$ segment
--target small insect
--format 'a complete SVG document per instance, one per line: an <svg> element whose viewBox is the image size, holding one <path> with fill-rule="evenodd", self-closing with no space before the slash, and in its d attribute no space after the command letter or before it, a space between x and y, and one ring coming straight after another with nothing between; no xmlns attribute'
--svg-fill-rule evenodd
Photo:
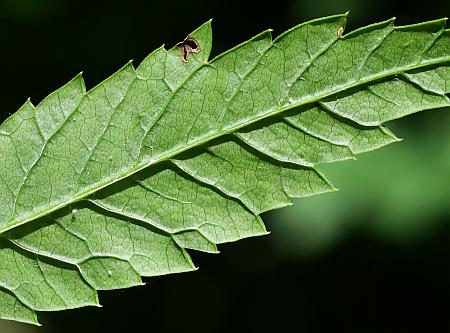
<svg viewBox="0 0 450 333"><path fill-rule="evenodd" d="M337 32L337 36L340 38L342 38L344 31L344 27L340 27Z"/></svg>
<svg viewBox="0 0 450 333"><path fill-rule="evenodd" d="M177 43L176 47L180 49L182 53L182 58L183 62L188 63L189 59L188 58L190 53L196 53L200 52L200 47L196 39L190 36L187 36L184 40L178 43Z"/></svg>

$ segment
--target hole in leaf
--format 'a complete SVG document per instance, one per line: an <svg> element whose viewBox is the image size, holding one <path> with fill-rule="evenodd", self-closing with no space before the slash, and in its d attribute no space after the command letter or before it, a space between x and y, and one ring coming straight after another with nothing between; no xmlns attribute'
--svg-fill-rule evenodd
<svg viewBox="0 0 450 333"><path fill-rule="evenodd" d="M190 53L196 53L200 52L200 47L196 39L190 36L188 36L181 42L177 43L176 47L180 49L182 53L182 60L187 63L189 61L189 57L188 59Z"/></svg>

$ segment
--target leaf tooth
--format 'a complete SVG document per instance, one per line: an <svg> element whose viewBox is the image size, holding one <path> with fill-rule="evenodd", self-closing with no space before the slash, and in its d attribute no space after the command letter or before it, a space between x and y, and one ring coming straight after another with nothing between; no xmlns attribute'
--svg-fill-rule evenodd
<svg viewBox="0 0 450 333"><path fill-rule="evenodd" d="M443 66L435 66L428 69L421 70L417 70L409 72L402 74L405 78L414 84L418 85L425 91L441 95L445 95L450 93L450 63Z"/></svg>
<svg viewBox="0 0 450 333"><path fill-rule="evenodd" d="M6 320L11 320L39 326L42 325L38 322L37 313L28 306L21 302L17 296L12 291L2 287L0 287L0 318Z"/></svg>
<svg viewBox="0 0 450 333"><path fill-rule="evenodd" d="M292 205L290 198L286 195L281 202L272 202L269 207L265 206L265 208L257 207L262 203L249 199L247 195L247 190L252 193L255 189L250 189L244 190L238 187L234 188L220 178L220 176L207 172L203 172L199 169L195 169L196 166L201 168L203 156L204 157L208 156L221 164L216 164L214 168L221 169L225 172L227 165L232 164L221 156L209 150L208 150L199 158L192 160L173 159L172 161L177 167L200 183L209 185L218 190L225 198L228 197L238 201L243 206L255 215L258 215L265 211L273 209L280 208ZM245 184L246 180L242 177L237 177L234 173L231 175L236 176L231 180L237 184ZM241 167L237 164L235 169L241 169Z"/></svg>
<svg viewBox="0 0 450 333"><path fill-rule="evenodd" d="M333 186L331 182L321 171L316 168L310 168L310 172L304 177L299 179L295 174L296 173L292 171L299 167L293 164L290 168L284 168L283 171L286 181L283 181L284 189L288 195L292 198L298 198L309 197L314 195L332 192L339 190Z"/></svg>
<svg viewBox="0 0 450 333"><path fill-rule="evenodd" d="M109 255L97 255L80 262L78 264L81 273L88 283L97 290L109 290L125 288L144 285L144 284L139 273L129 260Z"/></svg>
<svg viewBox="0 0 450 333"><path fill-rule="evenodd" d="M156 229L161 232L169 235L173 235L174 231L155 221L132 213L119 208L114 205L108 203L107 201L90 199L89 201L96 206L108 212L120 215L136 221L145 223Z"/></svg>
<svg viewBox="0 0 450 333"><path fill-rule="evenodd" d="M47 259L52 260L54 260L64 264L76 266L76 262L74 261L68 260L63 256L54 256L51 254L44 251L36 247L31 246L25 242L23 242L19 239L20 240L16 240L9 238L8 237L8 241L10 241L13 245L30 254L31 255L40 256Z"/></svg>
<svg viewBox="0 0 450 333"><path fill-rule="evenodd" d="M248 129L235 134L243 143L250 146L263 154L282 162L296 164L300 166L311 167L319 163L326 163L350 159L354 158L353 154L347 146L340 144L332 144L303 131L283 118L281 117L279 121L268 123L263 122L257 127L252 130Z"/></svg>
<svg viewBox="0 0 450 333"><path fill-rule="evenodd" d="M387 30L393 30L395 29L394 25L396 18L397 17L393 17L384 21L378 22L355 29L345 34L343 37L344 40L349 39L365 34L369 33L373 31L381 30L387 28L389 29Z"/></svg>
<svg viewBox="0 0 450 333"><path fill-rule="evenodd" d="M318 103L304 107L295 109L283 116L283 119L296 128L312 136L335 145L348 147L353 154L356 154L368 151L399 141L391 132L380 127L365 127L358 124L349 119L342 117L328 109L327 106L319 101Z"/></svg>
<svg viewBox="0 0 450 333"><path fill-rule="evenodd" d="M119 69L107 78L93 87L87 91L87 95L91 95L99 92L101 90L105 95L107 90L111 90L114 86L114 81L118 79L124 84L128 86L131 85L134 80L137 76L137 72L133 64L133 60L130 60ZM124 98L123 94L120 94L121 97L120 100ZM120 103L115 103L118 104Z"/></svg>
<svg viewBox="0 0 450 333"><path fill-rule="evenodd" d="M84 225L71 222L72 228L79 228L78 233L84 234L85 242L88 243L91 255L84 256L77 262L83 262L97 256L110 256L129 261L133 268L142 276L154 276L172 273L191 271L193 267L190 260L173 239L173 232L161 224L156 224L156 219L142 214L134 213L124 207L119 207L118 201L104 202L98 198L89 202L95 206L89 205L79 211L79 222L90 220L93 226L87 229ZM157 264L159 252L171 253L171 258L178 266L165 262ZM102 232L94 232L95 229L106 230L107 234L106 240ZM90 271L85 267L85 274L96 274ZM146 192L141 188L141 194ZM132 202L132 197L126 199ZM182 259L180 252L184 253ZM101 244L97 243L102 240Z"/></svg>
<svg viewBox="0 0 450 333"><path fill-rule="evenodd" d="M227 195L238 199L256 215L269 210L288 206L292 204L291 197L286 191L286 186L296 196L312 195L311 193L328 191L329 186L314 169L285 164L262 154L257 151L252 151L249 147L239 144L239 141L233 140L213 146L192 158L185 159L181 156L173 161L177 166L200 181L211 185ZM305 180L313 182L316 187L301 186L300 182Z"/></svg>
<svg viewBox="0 0 450 333"><path fill-rule="evenodd" d="M21 295L16 293L16 288L12 288L8 286L3 283L1 283L0 287L0 291L7 292L17 299L17 301L24 305L26 307L30 309L33 309L33 305L29 303L30 302Z"/></svg>
<svg viewBox="0 0 450 333"><path fill-rule="evenodd" d="M149 73L155 75L156 71L155 68L161 70L164 66L166 60L167 54L164 44L153 51L147 56L141 62L136 69L136 72L139 79L145 80L149 79Z"/></svg>
<svg viewBox="0 0 450 333"><path fill-rule="evenodd" d="M341 117L346 118L360 125L368 127L378 126L388 121L400 118L413 113L425 110L449 106L450 102L446 96L428 92L419 87L402 77L398 77L390 80L384 80L373 84L351 89L326 98L321 100L320 104L332 112ZM404 97L398 98L399 92Z"/></svg>
<svg viewBox="0 0 450 333"><path fill-rule="evenodd" d="M396 26L395 29L401 31L420 31L439 32L445 29L447 18L445 17L443 18L437 19L423 22L419 23L412 24L400 26Z"/></svg>
<svg viewBox="0 0 450 333"><path fill-rule="evenodd" d="M283 39L293 32L299 29L303 28L308 25L319 25L325 23L335 22L339 25L338 26L334 32L332 33L337 34L338 28L341 27L345 27L347 21L347 17L349 13L350 12L347 12L343 14L333 15L326 17L315 19L301 23L296 26L285 31L276 37L273 42L276 43L280 42Z"/></svg>
<svg viewBox="0 0 450 333"><path fill-rule="evenodd" d="M32 117L35 111L35 107L31 101L31 98L28 98L16 113L11 114L4 122L0 124L0 130L5 136L10 136L20 127L22 119L27 119Z"/></svg>
<svg viewBox="0 0 450 333"><path fill-rule="evenodd" d="M414 80L412 75L408 75L407 73L400 73L399 77L413 86L417 87L421 90L426 94L432 93L433 94L439 95L445 98L445 94L446 95L443 91L439 89L435 89L435 87L429 87L425 86L425 84L419 80Z"/></svg>
<svg viewBox="0 0 450 333"><path fill-rule="evenodd" d="M54 91L49 94L41 101L36 105L36 109L40 108L47 103L56 96L62 92L73 89L75 93L81 96L85 94L86 90L84 79L82 74L84 74L81 72L78 74L58 89Z"/></svg>
<svg viewBox="0 0 450 333"><path fill-rule="evenodd" d="M2 238L2 250L0 253L2 262L1 279L8 282L14 289L14 293L20 301L33 310L44 311L50 311L81 307L86 306L96 306L98 303L98 297L95 290L87 282L83 280L77 266L72 264L67 264L49 257L39 255L21 247L20 248ZM8 277L4 278L5 271L8 271ZM3 282L2 286L8 289L6 284ZM69 280L73 282L70 284L65 284Z"/></svg>
<svg viewBox="0 0 450 333"><path fill-rule="evenodd" d="M201 230L196 229L194 230L186 230L174 233L173 236L174 241L182 248L195 250L204 252L209 253L218 254L219 252L216 244L204 234Z"/></svg>
<svg viewBox="0 0 450 333"><path fill-rule="evenodd" d="M216 180L212 178L205 175L201 175L191 168L189 164L183 163L182 159L174 158L170 160L173 164L179 171L184 173L200 184L204 186L211 186L219 192L222 196L226 198L228 197L238 201L241 205L250 211L257 215L259 212L253 210L249 204L242 200L241 196L237 193L229 190L225 187L219 185ZM207 153L207 151L204 152Z"/></svg>
<svg viewBox="0 0 450 333"><path fill-rule="evenodd" d="M218 55L209 61L209 64L213 65L213 64L221 59L226 56L233 53L238 50L245 47L249 44L254 42L263 41L264 41L270 44L272 43L272 29L267 29L247 40Z"/></svg>

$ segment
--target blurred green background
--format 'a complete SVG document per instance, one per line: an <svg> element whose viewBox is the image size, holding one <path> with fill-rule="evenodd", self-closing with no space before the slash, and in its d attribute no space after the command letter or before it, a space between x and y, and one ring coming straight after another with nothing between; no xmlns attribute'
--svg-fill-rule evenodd
<svg viewBox="0 0 450 333"><path fill-rule="evenodd" d="M220 255L192 254L200 270L194 273L147 279L147 286L121 291L100 293L103 309L89 308L41 315L42 328L37 328L0 320L0 333L65 332L229 332L239 330L250 332L272 332L276 331L323 332L342 330L350 332L450 331L450 110L440 109L414 115L387 125L404 141L358 157L358 161L349 161L321 166L340 192L298 200L291 207L265 214L264 219L272 235L222 246ZM137 63L163 42L170 47L203 22L212 17L215 43L213 53L217 54L267 28L273 28L275 35L305 20L351 10L347 30L396 16L398 24L409 24L450 15L450 0L405 4L401 1L316 0L312 1L284 0L268 3L238 0L222 1L201 0L156 2L140 0L116 1L0 0L2 103L1 120L14 112L30 95L34 104L82 70L88 87L94 86L132 58Z"/></svg>

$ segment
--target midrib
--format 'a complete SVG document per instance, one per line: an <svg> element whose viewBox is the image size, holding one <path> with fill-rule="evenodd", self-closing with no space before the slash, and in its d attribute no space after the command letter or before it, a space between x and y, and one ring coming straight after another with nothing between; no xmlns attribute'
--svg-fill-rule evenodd
<svg viewBox="0 0 450 333"><path fill-rule="evenodd" d="M240 129L254 124L260 121L290 109L303 105L316 102L322 99L343 91L370 83L370 82L396 75L412 70L423 67L448 62L450 62L450 55L447 56L422 62L417 64L396 68L367 77L356 82L348 82L329 91L308 99L296 101L284 106L267 110L267 112L242 121L237 123L223 131L201 137L181 147L175 147L161 155L140 163L123 173L115 176L114 178L107 179L102 182L93 183L92 185L77 193L68 200L56 203L45 207L31 215L22 219L17 220L13 220L0 226L0 234L39 218L47 215L70 204L80 201L102 189L144 169L170 159L175 156L188 150L222 136L235 132Z"/></svg>

